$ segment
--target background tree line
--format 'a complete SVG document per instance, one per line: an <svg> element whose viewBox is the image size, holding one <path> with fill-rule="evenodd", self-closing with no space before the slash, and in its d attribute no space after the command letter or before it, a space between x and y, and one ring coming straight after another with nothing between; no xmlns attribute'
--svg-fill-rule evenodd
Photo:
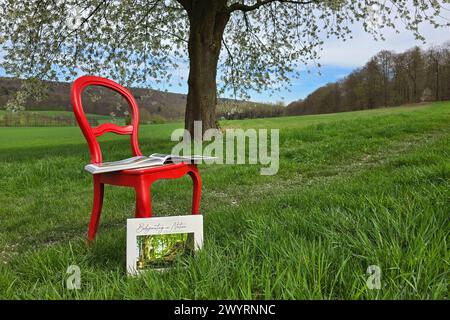
<svg viewBox="0 0 450 320"><path fill-rule="evenodd" d="M287 115L327 113L384 107L423 102L445 100L450 100L450 42L424 50L417 46L402 53L395 53L391 51L383 50L369 60L366 65L354 71L345 78L334 83L330 83L316 90L304 99L289 104L286 110Z"/></svg>

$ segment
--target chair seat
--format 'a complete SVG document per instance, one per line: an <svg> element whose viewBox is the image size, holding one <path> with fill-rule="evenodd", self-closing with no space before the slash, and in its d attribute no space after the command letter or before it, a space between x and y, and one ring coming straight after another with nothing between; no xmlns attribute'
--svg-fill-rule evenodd
<svg viewBox="0 0 450 320"><path fill-rule="evenodd" d="M180 178L190 172L197 172L196 164L178 163L176 164L169 164L155 167L151 167L134 169L130 169L113 172L109 172L97 174L94 175L94 178L98 178L99 182L111 185L135 187L142 184L143 181L153 181L161 179L169 179Z"/></svg>

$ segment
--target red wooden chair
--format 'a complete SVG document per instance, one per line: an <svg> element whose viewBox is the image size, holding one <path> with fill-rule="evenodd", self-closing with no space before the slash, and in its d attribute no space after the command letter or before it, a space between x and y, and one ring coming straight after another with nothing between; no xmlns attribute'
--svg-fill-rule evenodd
<svg viewBox="0 0 450 320"><path fill-rule="evenodd" d="M138 156L142 155L138 143L139 110L135 100L131 93L127 89L112 81L101 77L93 76L82 76L75 80L71 88L71 99L74 112L78 123L88 143L91 159L91 163L102 163L102 153L98 142L96 138L108 132L124 135L131 135L131 148L134 156ZM155 180L180 178L187 174L191 176L194 185L193 194L192 214L199 214L199 208L201 189L201 180L196 164L177 163L154 167L139 169L125 170L114 172L97 174L93 175L94 183L94 192L92 213L88 231L88 240L92 241L95 237L100 217L102 207L104 191L104 184L131 187L135 189L136 197L136 203L135 216L140 218L145 217L151 217L152 213L151 204L150 187ZM93 128L89 124L83 109L81 96L84 88L91 85L96 85L109 88L121 94L127 101L131 108L131 125L125 126L119 126L115 124L105 123Z"/></svg>

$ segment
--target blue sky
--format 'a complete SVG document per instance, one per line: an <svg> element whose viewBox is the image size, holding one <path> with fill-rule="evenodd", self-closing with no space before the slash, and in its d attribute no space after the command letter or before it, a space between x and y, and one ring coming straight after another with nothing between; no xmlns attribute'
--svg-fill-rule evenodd
<svg viewBox="0 0 450 320"><path fill-rule="evenodd" d="M353 67L336 65L323 65L320 69L314 68L310 68L309 73L306 70L300 73L300 78L293 78L290 82L290 90L284 90L281 92L276 92L271 96L267 93L258 93L254 92L250 94L253 101L268 102L276 102L283 101L285 104L305 97L318 88L328 83L336 81L343 78L351 72L355 68Z"/></svg>
<svg viewBox="0 0 450 320"><path fill-rule="evenodd" d="M326 84L343 78L356 68L362 66L374 55L378 52L385 49L400 52L404 51L416 45L426 48L435 45L439 45L450 40L450 28L435 29L430 24L423 24L420 30L421 34L426 38L426 43L415 40L412 34L405 30L400 28L400 33L390 30L384 32L386 41L376 41L368 34L364 32L361 26L356 24L352 27L353 31L353 39L345 42L334 39L326 39L319 61L322 65L319 76L317 67L310 68L306 65L299 79L293 78L292 77L290 91L286 90L274 93L272 96L267 92L261 93L249 92L252 101L265 102L275 102L282 101L287 104L291 102L305 97L316 89ZM187 93L187 87L186 83L187 75L187 66L184 66L174 74L173 82L170 87L168 83L163 83L154 87L154 89L166 90L179 93ZM0 68L0 77L5 75L4 70ZM176 85L180 81L183 84L180 86ZM0 62L2 58L2 52L0 52ZM181 81L180 76L185 77ZM306 72L309 68L310 73Z"/></svg>
<svg viewBox="0 0 450 320"><path fill-rule="evenodd" d="M426 43L415 40L413 35L410 32L400 28L400 33L390 30L384 31L385 41L375 41L369 34L365 33L360 25L353 25L353 39L345 42L334 39L326 40L321 54L320 62L323 66L319 69L321 74L319 77L317 68L310 69L310 73L305 72L301 73L300 79L291 79L291 92L285 91L280 93L276 93L273 97L269 97L267 93L263 94L251 94L253 101L269 101L274 102L282 100L287 103L303 98L316 89L326 84L343 78L353 70L364 65L370 58L382 50L391 50L398 53L417 45L423 48L428 48L435 45L439 45L450 40L450 28L444 28L436 29L428 24L424 24L420 29L421 34L426 38Z"/></svg>

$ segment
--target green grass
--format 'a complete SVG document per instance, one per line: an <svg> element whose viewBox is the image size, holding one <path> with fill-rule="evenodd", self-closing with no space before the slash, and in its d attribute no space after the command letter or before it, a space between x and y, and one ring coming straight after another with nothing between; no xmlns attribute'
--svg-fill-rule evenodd
<svg viewBox="0 0 450 320"><path fill-rule="evenodd" d="M48 110L26 110L22 112L41 114L41 115L50 116L72 116L74 115L72 111L49 110ZM100 120L107 120L111 119L111 117L107 115L89 114L86 116L91 117ZM0 108L0 117L4 115L4 114L8 112L5 110L1 110Z"/></svg>
<svg viewBox="0 0 450 320"><path fill-rule="evenodd" d="M125 222L133 215L134 197L131 189L107 186L101 224L95 244L89 248L84 243L92 197L92 178L81 169L89 159L86 145L78 128L0 128L0 298L52 299L73 298L106 298L129 299L138 298L235 299L448 299L449 253L448 249L450 201L450 102L418 107L407 107L312 116L222 122L223 127L280 128L280 170L276 176L259 176L259 166L241 165L200 166L203 182L201 210L204 215L205 231L204 250L165 273L148 273L136 278L127 278L125 267ZM157 181L152 189L154 214L159 215L187 214L190 210L191 186L188 177L180 180ZM182 124L144 125L139 133L143 153L169 152L173 143L169 139L171 131ZM110 160L128 156L128 138L112 136L103 137L101 144ZM66 268L73 263L81 267L82 289L73 291L65 289ZM379 265L382 271L381 290L369 290L366 285L368 265Z"/></svg>
<svg viewBox="0 0 450 320"><path fill-rule="evenodd" d="M71 111L48 110L47 110L26 110L21 112L26 113L31 113L47 117L55 117L62 116L74 118L74 113ZM108 115L88 114L85 115L90 119L94 119L98 121L98 123L102 123L106 122L111 121L112 117ZM7 112L6 110L1 110L0 108L0 119L2 119ZM120 124L124 124L124 119L122 118L117 118L118 123Z"/></svg>

